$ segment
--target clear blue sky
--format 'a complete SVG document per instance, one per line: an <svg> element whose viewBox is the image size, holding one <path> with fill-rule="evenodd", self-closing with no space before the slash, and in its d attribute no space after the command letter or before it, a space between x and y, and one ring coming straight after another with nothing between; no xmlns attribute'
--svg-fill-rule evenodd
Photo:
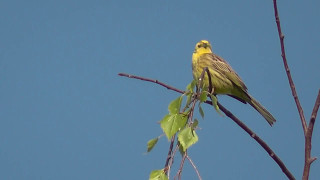
<svg viewBox="0 0 320 180"><path fill-rule="evenodd" d="M151 83L119 77L117 73L124 72L160 80L183 90L192 79L191 70L191 56L195 43L203 38L211 41L215 52L226 59L244 80L251 94L265 106L278 120L272 129L253 108L228 97L219 97L220 102L230 110L268 143L297 178L301 178L304 160L304 139L300 121L291 93L281 59L279 40L277 34L272 1L104 1L100 0L86 1L32 1L1 0L0 8L0 179L11 180L43 179L47 180L66 179L148 179L150 170L163 168L169 144L165 138L161 139L153 151L145 156L146 142L162 133L158 122L167 112L167 106L178 94ZM205 106L205 119L200 121L199 142L190 148L189 153L204 179L286 179L281 170L260 146L232 121L226 117L219 116L211 107ZM320 1L312 1L279 1L278 5L285 39L288 60L306 118L309 119L320 84L319 61L320 43ZM318 118L315 125L312 155L320 157L320 119ZM191 180L196 179L196 174L187 162L183 174L183 179ZM310 179L320 178L320 160L316 160L312 166ZM175 167L180 163L180 157L176 156Z"/></svg>

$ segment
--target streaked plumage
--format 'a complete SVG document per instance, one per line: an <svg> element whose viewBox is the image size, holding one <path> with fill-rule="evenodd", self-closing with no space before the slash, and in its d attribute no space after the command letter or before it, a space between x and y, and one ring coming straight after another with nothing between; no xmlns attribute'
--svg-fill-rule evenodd
<svg viewBox="0 0 320 180"><path fill-rule="evenodd" d="M193 76L197 81L200 77L202 72L205 67L208 67L211 77L212 85L214 89L214 94L225 94L235 98L240 101L244 103L248 103L258 111L267 121L271 125L276 121L274 117L258 102L254 98L248 94L247 88L246 86L238 75L224 59L216 55L212 52L212 48L210 43L206 40L202 40L196 44L194 52L192 58L192 62ZM204 83L205 87L209 87L209 81L206 73L203 83Z"/></svg>

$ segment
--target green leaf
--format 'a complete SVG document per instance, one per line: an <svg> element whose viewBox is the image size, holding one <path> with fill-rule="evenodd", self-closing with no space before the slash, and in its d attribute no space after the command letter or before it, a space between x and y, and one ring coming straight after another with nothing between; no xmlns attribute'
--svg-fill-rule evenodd
<svg viewBox="0 0 320 180"><path fill-rule="evenodd" d="M182 108L186 111L184 112L189 112L190 110L190 104L192 103L194 96L194 94L188 93L187 95L186 93L187 99L187 100L184 108Z"/></svg>
<svg viewBox="0 0 320 180"><path fill-rule="evenodd" d="M188 91L192 93L195 91L193 91L196 84L196 81L194 80L189 84L187 85L186 90L187 91Z"/></svg>
<svg viewBox="0 0 320 180"><path fill-rule="evenodd" d="M212 102L212 106L214 107L218 114L220 114L222 117L223 115L220 110L217 103L217 99L215 95L210 94L210 98Z"/></svg>
<svg viewBox="0 0 320 180"><path fill-rule="evenodd" d="M191 110L190 108L188 109L187 109L182 113L181 114L187 118Z"/></svg>
<svg viewBox="0 0 320 180"><path fill-rule="evenodd" d="M183 149L183 147L180 143L179 147L179 151L181 156L183 156L185 152Z"/></svg>
<svg viewBox="0 0 320 180"><path fill-rule="evenodd" d="M164 172L164 170L162 169L160 170L154 170L150 173L149 180L168 180L168 178Z"/></svg>
<svg viewBox="0 0 320 180"><path fill-rule="evenodd" d="M196 143L198 141L198 137L195 131L190 127L187 127L180 131L180 133L178 135L178 139L180 143L180 144L182 147L184 152L192 145Z"/></svg>
<svg viewBox="0 0 320 180"><path fill-rule="evenodd" d="M192 129L196 129L198 127L199 121L196 119L194 119L194 123L193 121L191 128L192 126Z"/></svg>
<svg viewBox="0 0 320 180"><path fill-rule="evenodd" d="M204 119L204 112L200 104L199 105L199 112L202 118Z"/></svg>
<svg viewBox="0 0 320 180"><path fill-rule="evenodd" d="M159 138L158 137L153 139L152 139L148 141L147 146L147 152L150 152L154 147L158 141Z"/></svg>
<svg viewBox="0 0 320 180"><path fill-rule="evenodd" d="M201 91L200 97L200 101L201 103L207 100L207 98L208 92L204 91L202 93Z"/></svg>
<svg viewBox="0 0 320 180"><path fill-rule="evenodd" d="M171 102L168 107L169 113L170 114L178 114L180 111L181 104L182 100L182 96L179 96L178 98L172 101Z"/></svg>
<svg viewBox="0 0 320 180"><path fill-rule="evenodd" d="M169 114L165 116L160 122L161 127L166 135L169 141L171 139L174 134L186 125L187 120L187 116L183 114Z"/></svg>
<svg viewBox="0 0 320 180"><path fill-rule="evenodd" d="M186 107L189 107L190 104L193 96L193 94L189 93L191 94L187 94L187 98Z"/></svg>

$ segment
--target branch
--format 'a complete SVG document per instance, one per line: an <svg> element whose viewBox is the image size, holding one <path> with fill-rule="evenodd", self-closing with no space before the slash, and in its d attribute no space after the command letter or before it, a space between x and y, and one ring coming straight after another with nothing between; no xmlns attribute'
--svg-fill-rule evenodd
<svg viewBox="0 0 320 180"><path fill-rule="evenodd" d="M180 146L179 142L177 142L177 144L173 152L172 153L172 157L176 156L175 155ZM171 167L173 163L173 160L175 159L172 158L170 162L169 161L169 165L167 166ZM168 177L169 179L170 177L170 172L169 170Z"/></svg>
<svg viewBox="0 0 320 180"><path fill-rule="evenodd" d="M304 115L303 110L300 103L295 87L294 83L292 79L289 67L287 63L287 61L285 51L284 40L284 36L281 30L280 19L278 13L277 4L276 0L273 0L275 15L276 22L279 36L280 40L281 48L281 57L282 55L284 65L291 89L292 93L293 96L299 113L305 136L307 132L307 128L306 121Z"/></svg>
<svg viewBox="0 0 320 180"><path fill-rule="evenodd" d="M312 131L315 121L318 111L320 104L320 89L319 89L316 101L312 112L311 117L309 124L308 129L311 129Z"/></svg>
<svg viewBox="0 0 320 180"><path fill-rule="evenodd" d="M277 3L276 0L273 0L275 15L276 22L280 41L281 49L282 54L281 54L286 72L294 99L298 110L303 129L305 137L305 161L302 180L307 180L309 179L310 169L311 163L317 159L315 158L311 158L312 138L313 129L320 102L320 92L319 90L318 94L314 108L308 126L307 125L299 99L295 89L295 86L292 79L289 67L288 66L285 51L284 40L284 36L281 30L280 20L277 7Z"/></svg>
<svg viewBox="0 0 320 180"><path fill-rule="evenodd" d="M309 179L310 169L310 167L313 161L314 161L318 158L314 157L311 157L312 137L314 125L317 114L320 104L320 91L319 89L318 94L311 116L308 127L307 132L305 136L305 162L304 166L303 175L302 179L305 180Z"/></svg>
<svg viewBox="0 0 320 180"><path fill-rule="evenodd" d="M252 137L255 141L259 143L262 147L269 155L278 165L284 173L288 178L288 179L293 180L295 179L291 172L287 169L285 165L281 160L267 144L255 133L241 121L236 117L229 111L218 102L218 105L221 110L231 119L237 124Z"/></svg>
<svg viewBox="0 0 320 180"><path fill-rule="evenodd" d="M175 133L171 139L171 141L167 157L165 165L164 171L166 175L170 176L170 172L171 166L172 163L169 164L170 160L171 162L173 158L173 156L172 152L175 139L175 135L176 137Z"/></svg>
<svg viewBox="0 0 320 180"><path fill-rule="evenodd" d="M170 90L172 90L182 94L185 92L183 91L182 91L173 87L170 86L158 81L159 80L154 80L150 79L137 76L133 75L131 75L124 73L120 73L117 75L126 77L130 78L137 79L150 82L158 84Z"/></svg>
<svg viewBox="0 0 320 180"><path fill-rule="evenodd" d="M197 168L190 157L187 155L186 157L189 161L195 170L199 179L199 180L203 180L202 179L199 172Z"/></svg>
<svg viewBox="0 0 320 180"><path fill-rule="evenodd" d="M191 109L188 119L188 121L189 127L192 122L194 109L198 98L197 96L198 96L200 90L198 87L197 91L196 96L193 100ZM174 180L175 180L177 176L179 180L181 180L181 175L183 168L185 160L188 156L187 150L186 150L183 155L183 157L181 161L180 166L176 175L174 178ZM196 168L195 170L198 175L199 177L201 176L197 173L199 173ZM203 74L202 72L202 78L203 76L204 72Z"/></svg>
<svg viewBox="0 0 320 180"><path fill-rule="evenodd" d="M179 169L175 177L174 176L174 180L176 179L177 176L179 180L181 180L181 174L183 169L184 163L185 160L188 155L187 154L187 149L184 153L184 154L181 161Z"/></svg>
<svg viewBox="0 0 320 180"><path fill-rule="evenodd" d="M280 159L265 142L261 139L250 129L243 123L237 118L229 111L218 102L218 105L221 110L230 118L236 123L245 131L256 141L260 144L274 160L279 166L289 179L293 180L294 179L295 179L293 175L291 173L286 167L285 165ZM178 92L182 94L185 92L181 90L180 90L165 84L166 83L159 82L158 80L154 80L137 76L127 74L123 73L119 73L118 75L130 78L138 79L141 80L155 83L160 85L170 90L172 90ZM211 104L212 106L212 102L210 101L206 101L207 104Z"/></svg>
<svg viewBox="0 0 320 180"><path fill-rule="evenodd" d="M180 145L178 141L176 147L176 148L174 152L171 150L173 150L173 146L175 141L176 134L174 134L174 135L171 139L171 141L167 157L164 169L164 171L169 178L170 176L170 172L171 166L173 163L173 158L177 149ZM188 122L189 124L192 123L194 109L197 101L198 97L197 98L198 95L196 95L192 102L192 107L188 118ZM136 76L130 76L137 79L144 80L151 82L158 83L165 86L166 85L156 80L153 80L140 77ZM181 169L179 169L180 175L179 173L179 177L180 177L182 170L183 164L179 167L181 167ZM121 75L129 77L130 75L127 76L127 75L120 73ZM199 93L199 88L197 91L197 94ZM183 162L184 164L184 160L182 160L182 164ZM172 88L171 86L170 88Z"/></svg>

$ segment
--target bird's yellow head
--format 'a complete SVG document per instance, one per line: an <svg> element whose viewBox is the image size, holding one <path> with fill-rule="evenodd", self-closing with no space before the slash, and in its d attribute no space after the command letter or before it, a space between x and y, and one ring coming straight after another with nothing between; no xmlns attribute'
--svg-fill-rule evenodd
<svg viewBox="0 0 320 180"><path fill-rule="evenodd" d="M205 40L202 40L198 42L195 47L194 53L196 53L200 55L201 54L208 53L212 53L212 47L209 41Z"/></svg>

